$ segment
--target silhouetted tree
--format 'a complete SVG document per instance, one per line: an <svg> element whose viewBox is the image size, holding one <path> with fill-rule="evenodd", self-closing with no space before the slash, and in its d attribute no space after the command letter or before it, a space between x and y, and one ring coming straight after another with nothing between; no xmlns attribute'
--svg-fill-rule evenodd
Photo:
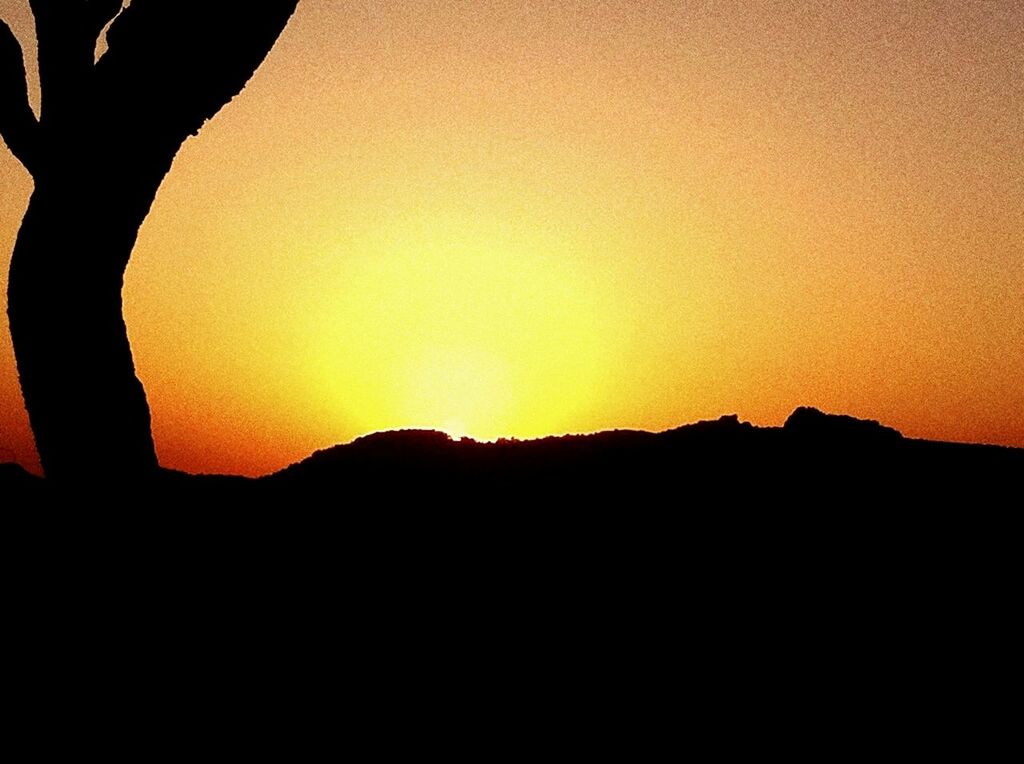
<svg viewBox="0 0 1024 764"><path fill-rule="evenodd" d="M157 471L148 404L135 370L122 313L122 279L140 227L181 144L240 91L269 52L296 7L298 0L135 0L125 9L121 0L29 0L36 24L42 105L38 122L29 105L21 48L8 27L0 21L0 135L31 174L36 184L13 251L8 289L8 312L22 390L44 470L49 477L60 480L144 477ZM97 60L95 53L100 33L109 24L107 51Z"/></svg>

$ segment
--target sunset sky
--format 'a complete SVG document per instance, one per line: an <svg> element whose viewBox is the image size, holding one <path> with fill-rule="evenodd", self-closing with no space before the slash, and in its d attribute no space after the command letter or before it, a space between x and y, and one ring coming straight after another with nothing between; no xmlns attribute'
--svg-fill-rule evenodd
<svg viewBox="0 0 1024 764"><path fill-rule="evenodd" d="M163 465L193 471L262 474L373 430L428 426L484 439L629 427L658 430L731 412L757 424L778 425L799 404L883 421L910 436L1024 446L1024 8L1020 0L767 2L642 0L481 2L300 0L299 10L248 88L184 146L157 197L126 274L125 313L139 375L148 393L158 454ZM0 319L0 458L38 469L4 315ZM0 145L0 286L5 294L10 253L31 189L31 178ZM18 34L35 77L32 19L25 0L0 0L0 14Z"/></svg>

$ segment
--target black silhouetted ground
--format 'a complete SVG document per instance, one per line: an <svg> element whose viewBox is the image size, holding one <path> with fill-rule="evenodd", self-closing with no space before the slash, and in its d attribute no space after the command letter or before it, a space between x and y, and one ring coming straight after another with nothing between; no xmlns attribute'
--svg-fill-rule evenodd
<svg viewBox="0 0 1024 764"><path fill-rule="evenodd" d="M228 476L193 476L167 471L159 485L161 497L221 500L268 498L285 501L305 498L319 506L362 512L399 503L429 509L434 501L461 506L565 507L569 508L640 507L695 510L742 504L770 509L779 506L883 506L911 501L969 502L1013 506L1024 469L1024 449L912 440L879 423L799 408L780 429L756 427L732 415L659 433L620 430L592 434L480 443L469 439L454 440L441 432L417 430L377 433L320 452L275 474L255 480ZM12 465L0 466L0 489L7 497L50 495L50 485Z"/></svg>

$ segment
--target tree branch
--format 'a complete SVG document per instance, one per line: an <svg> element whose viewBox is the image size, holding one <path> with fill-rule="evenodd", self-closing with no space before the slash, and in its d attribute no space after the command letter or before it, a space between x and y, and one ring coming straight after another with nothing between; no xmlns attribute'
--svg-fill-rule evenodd
<svg viewBox="0 0 1024 764"><path fill-rule="evenodd" d="M90 26L94 44L102 30L123 8L123 0L87 0L87 16Z"/></svg>
<svg viewBox="0 0 1024 764"><path fill-rule="evenodd" d="M188 135L197 133L201 126L242 90L267 55L296 8L298 0L263 0L259 3L242 0L134 0L113 22L107 36L109 49L97 64L97 98L105 113L114 116L116 124L133 135L148 135L154 140L175 150Z"/></svg>
<svg viewBox="0 0 1024 764"><path fill-rule="evenodd" d="M23 54L19 43L7 25L0 20L0 135L16 158L33 174L39 166L39 126L29 103Z"/></svg>
<svg viewBox="0 0 1024 764"><path fill-rule="evenodd" d="M99 33L116 11L111 12L111 4L103 0L92 2L85 0L28 0L35 18L38 44L39 71L42 94L42 122L49 130L55 123L72 130L77 110L81 103L95 59L96 41Z"/></svg>

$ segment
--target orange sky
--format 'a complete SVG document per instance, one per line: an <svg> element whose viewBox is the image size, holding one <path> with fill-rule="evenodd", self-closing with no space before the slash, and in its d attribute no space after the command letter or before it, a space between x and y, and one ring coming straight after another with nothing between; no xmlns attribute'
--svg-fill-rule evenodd
<svg viewBox="0 0 1024 764"><path fill-rule="evenodd" d="M630 427L656 429L731 412L758 424L779 424L799 404L881 420L912 436L1024 445L1024 6L1019 2L680 2L632 0L384 3L302 0L297 14L249 88L182 149L143 229L125 279L126 316L139 374L148 391L160 461L185 470L261 474L372 430L423 425L486 438ZM38 465L21 401L5 315L0 320L0 459ZM0 288L31 187L30 179L6 150L0 150ZM0 12L30 49L32 29L26 1L0 0Z"/></svg>

